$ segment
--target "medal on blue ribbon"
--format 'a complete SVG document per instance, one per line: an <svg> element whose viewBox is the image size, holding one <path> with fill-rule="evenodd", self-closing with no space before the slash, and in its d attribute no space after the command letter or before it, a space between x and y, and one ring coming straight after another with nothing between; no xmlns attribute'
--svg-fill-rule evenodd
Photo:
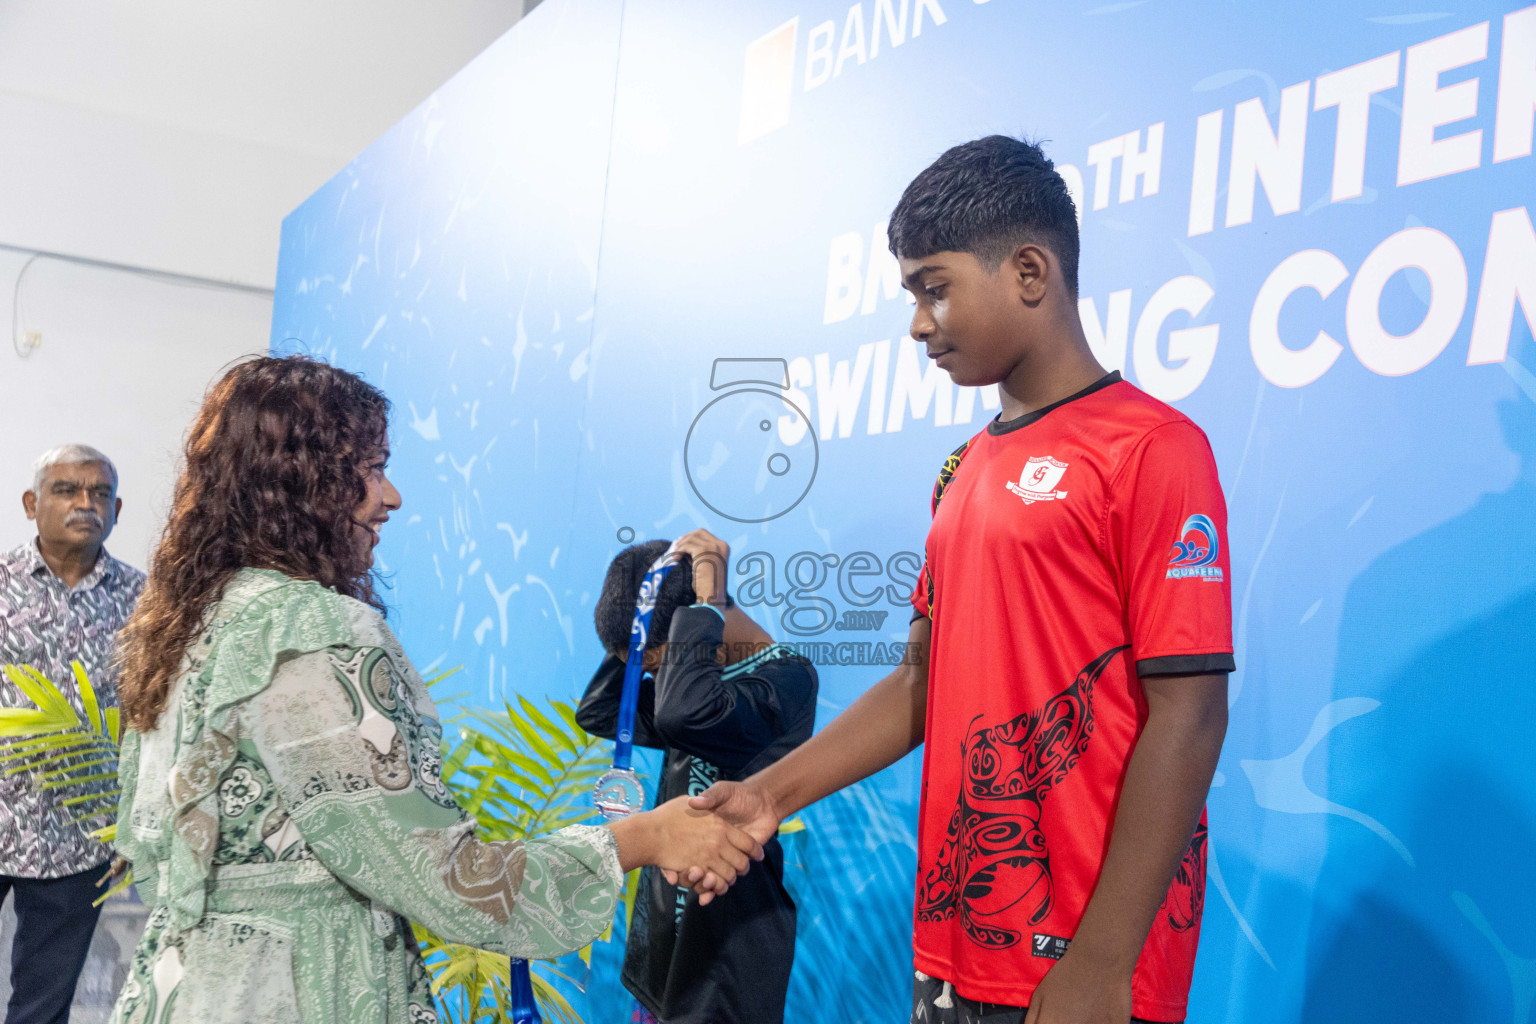
<svg viewBox="0 0 1536 1024"><path fill-rule="evenodd" d="M601 777L594 788L594 804L609 821L626 817L642 809L645 798L644 788L637 773L632 768L633 736L638 703L639 686L644 673L643 665L651 618L663 580L680 560L673 548L669 548L650 567L640 585L631 631L617 723L614 756L611 769Z"/></svg>
<svg viewBox="0 0 1536 1024"><path fill-rule="evenodd" d="M650 622L662 582L680 558L670 548L649 567L640 587L632 627L617 723L615 751L611 769L600 778L594 789L594 804L608 821L624 818L642 809L645 801L644 788L637 773L632 769L633 737L644 657ZM514 1024L542 1024L533 994L530 969L526 960L512 959L510 969Z"/></svg>

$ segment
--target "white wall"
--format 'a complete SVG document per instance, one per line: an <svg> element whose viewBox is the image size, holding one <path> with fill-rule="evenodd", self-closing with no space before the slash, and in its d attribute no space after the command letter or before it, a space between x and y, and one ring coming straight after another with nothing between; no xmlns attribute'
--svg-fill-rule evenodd
<svg viewBox="0 0 1536 1024"><path fill-rule="evenodd" d="M270 289L275 276L281 219L523 15L524 0L265 0L261 4L173 0L0 0L0 244ZM23 359L10 339L13 287L27 256L0 248L0 546L11 547L34 534L19 505L33 458L55 444L80 441L105 450L121 468L124 517L108 546L115 554L142 568L163 520L183 431L212 377L236 356L267 349L271 294L178 283L44 258L33 263L20 287L23 329L42 331L43 347Z"/></svg>
<svg viewBox="0 0 1536 1024"><path fill-rule="evenodd" d="M375 139L517 21L524 9L520 0L269 0L258 3L225 3L202 0L0 0L0 242L271 288L273 284L281 219Z"/></svg>
<svg viewBox="0 0 1536 1024"><path fill-rule="evenodd" d="M275 274L281 219L345 163L297 151L285 150L99 110L78 108L0 90L0 138L14 158L0 161L0 241L13 245L271 288Z"/></svg>
<svg viewBox="0 0 1536 1024"><path fill-rule="evenodd" d="M226 364L243 354L266 351L272 304L270 296L214 286L175 284L133 273L40 258L28 268L19 290L22 329L41 331L42 346L23 359L14 348L11 336L14 284L27 256L0 250L0 410L0 546L9 548L36 534L21 507L21 495L30 485L30 463L45 450L60 443L86 443L106 452L120 469L123 516L107 547L114 555L142 568L163 522L183 433L208 384Z"/></svg>

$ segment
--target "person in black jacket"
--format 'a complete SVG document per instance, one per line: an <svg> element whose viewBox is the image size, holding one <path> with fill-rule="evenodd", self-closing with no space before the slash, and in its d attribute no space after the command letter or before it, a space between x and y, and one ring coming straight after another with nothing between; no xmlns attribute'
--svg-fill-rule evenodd
<svg viewBox="0 0 1536 1024"><path fill-rule="evenodd" d="M777 643L725 595L729 546L701 528L682 537L675 546L684 559L665 578L653 613L634 731L634 744L665 750L657 802L701 793L716 781L738 781L778 760L812 734L818 683L815 667L789 647ZM776 838L764 845L765 859L740 879L729 896L701 906L697 897L649 867L643 870L631 924L621 980L642 1006L664 1024L755 1024L782 1021L794 947L796 906L783 885L783 852ZM638 588L651 563L668 549L668 541L658 540L625 548L611 563L595 612L596 631L607 653L578 707L577 722L592 734L614 738Z"/></svg>

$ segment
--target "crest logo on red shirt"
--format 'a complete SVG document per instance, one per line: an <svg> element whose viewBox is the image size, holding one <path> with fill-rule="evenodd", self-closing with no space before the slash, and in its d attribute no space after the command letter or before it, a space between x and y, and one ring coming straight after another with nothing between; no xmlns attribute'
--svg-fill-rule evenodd
<svg viewBox="0 0 1536 1024"><path fill-rule="evenodd" d="M1069 465L1048 456L1030 458L1024 467L1017 483L1009 481L1006 485L1011 492L1017 495L1027 504L1044 501L1061 499L1067 497L1067 491L1055 489Z"/></svg>

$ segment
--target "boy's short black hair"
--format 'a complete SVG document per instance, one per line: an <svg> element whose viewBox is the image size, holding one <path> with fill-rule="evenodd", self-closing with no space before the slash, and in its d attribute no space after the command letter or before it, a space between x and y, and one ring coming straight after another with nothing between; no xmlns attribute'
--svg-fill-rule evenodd
<svg viewBox="0 0 1536 1024"><path fill-rule="evenodd" d="M944 251L967 252L995 268L1021 244L1032 242L1048 248L1058 259L1070 297L1076 298L1079 246L1076 207L1064 181L1037 143L996 134L957 146L945 152L909 184L889 219L888 235L891 252L899 257L920 258Z"/></svg>
<svg viewBox="0 0 1536 1024"><path fill-rule="evenodd" d="M668 540L655 540L633 545L620 552L610 564L594 614L596 632L606 651L622 658L627 657L640 584L653 562L663 554L672 542ZM691 563L684 561L672 569L663 581L651 619L647 650L667 640L672 617L677 607L696 603Z"/></svg>

